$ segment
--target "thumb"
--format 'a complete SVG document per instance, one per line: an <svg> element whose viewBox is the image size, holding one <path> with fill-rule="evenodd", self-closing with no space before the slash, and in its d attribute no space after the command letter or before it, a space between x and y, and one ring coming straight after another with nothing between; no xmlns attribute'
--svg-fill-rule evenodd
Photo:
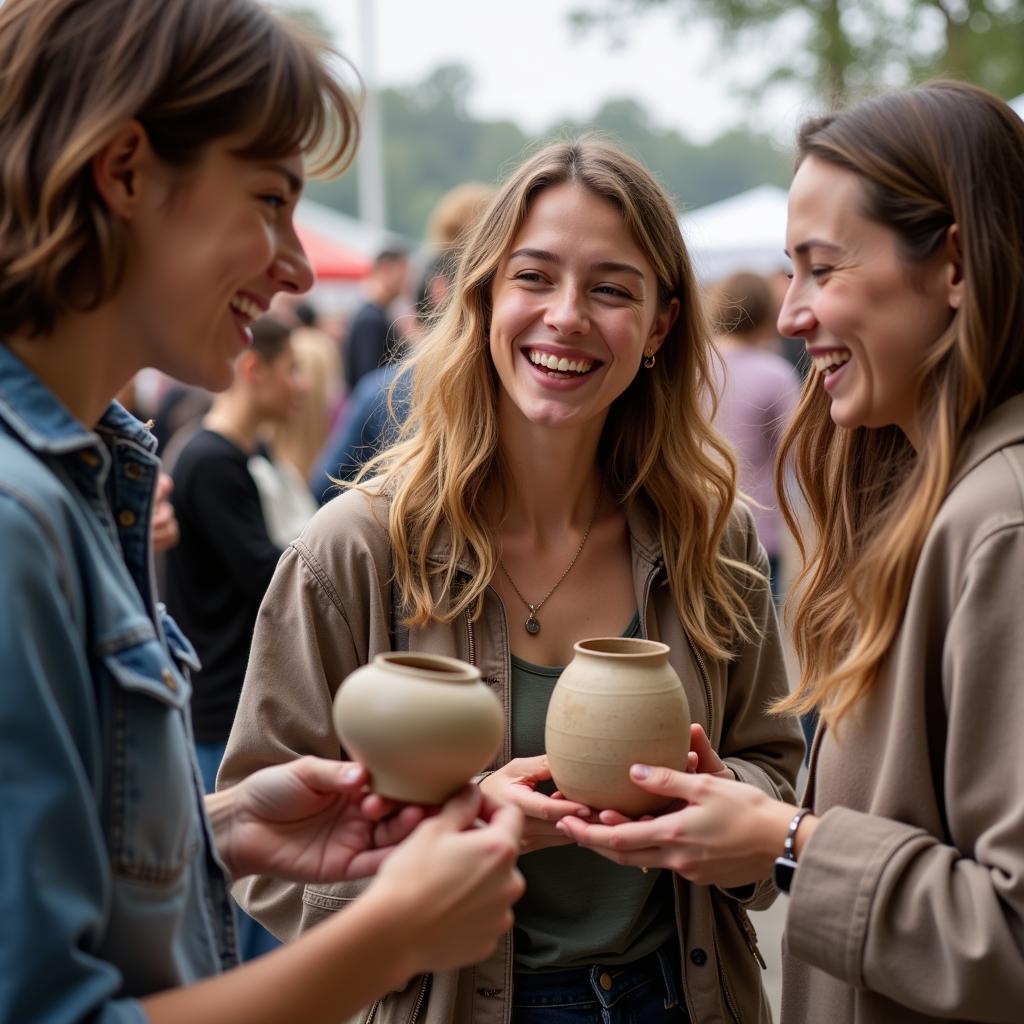
<svg viewBox="0 0 1024 1024"><path fill-rule="evenodd" d="M664 767L654 767L642 764L633 764L630 769L630 778L639 786L649 792L692 801L701 784L701 777Z"/></svg>
<svg viewBox="0 0 1024 1024"><path fill-rule="evenodd" d="M435 830L442 830L462 831L469 828L477 818L481 809L482 795L476 786L466 786L444 804L440 812L424 823L424 827L433 826Z"/></svg>

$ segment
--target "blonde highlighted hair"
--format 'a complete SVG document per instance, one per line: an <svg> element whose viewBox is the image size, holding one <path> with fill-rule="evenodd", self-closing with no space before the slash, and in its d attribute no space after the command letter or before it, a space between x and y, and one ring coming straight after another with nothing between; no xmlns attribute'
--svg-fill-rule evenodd
<svg viewBox="0 0 1024 1024"><path fill-rule="evenodd" d="M783 512L797 534L797 519L783 484L791 465L809 514L812 539L799 538L804 564L788 608L802 675L797 689L775 709L802 713L816 708L833 728L869 693L901 624L921 547L947 491L964 438L987 412L1024 388L1024 123L1003 101L979 88L959 82L936 82L868 100L843 113L809 122L799 133L798 160L813 157L857 174L861 183L861 214L895 232L911 288L915 286L915 271L940 251L955 224L962 262L964 297L947 330L934 343L915 383L920 451L915 451L899 428L841 430L830 419L830 401L813 373L780 450L778 482Z"/></svg>
<svg viewBox="0 0 1024 1024"><path fill-rule="evenodd" d="M313 172L344 167L358 138L358 124L333 56L317 40L252 0L6 0L0 7L0 334L46 334L65 311L94 309L112 295L122 279L126 255L124 234L93 185L91 160L123 122L140 121L157 156L171 166L188 169L214 139L237 136L239 157L274 158L298 151L315 154Z"/></svg>
<svg viewBox="0 0 1024 1024"><path fill-rule="evenodd" d="M715 408L709 335L693 271L669 200L650 174L624 152L594 137L547 146L522 165L502 186L461 251L454 285L444 311L412 356L412 406L398 443L370 462L359 479L378 473L391 497L389 528L394 551L394 577L409 610L409 625L451 620L463 612L478 615L499 554L483 513L485 494L507 485L498 445L498 380L489 352L490 301L493 278L537 196L545 189L570 181L615 206L653 268L658 282L658 302L664 307L677 298L681 308L651 370L641 370L609 411L599 450L607 489L619 503L644 501L654 510L666 560L667 576L681 619L694 642L710 657L729 658L734 643L757 633L745 603L748 587L765 583L756 570L725 555L720 545L736 492L735 465L728 447L709 423ZM449 550L443 562L431 563L430 549L443 538Z"/></svg>

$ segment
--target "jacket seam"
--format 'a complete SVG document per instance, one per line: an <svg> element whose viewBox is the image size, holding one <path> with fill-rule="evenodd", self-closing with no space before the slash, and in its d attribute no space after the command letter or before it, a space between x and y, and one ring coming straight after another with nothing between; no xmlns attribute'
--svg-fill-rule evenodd
<svg viewBox="0 0 1024 1024"><path fill-rule="evenodd" d="M337 591L329 577L326 569L308 546L297 541L292 543L291 547L317 582L332 604L342 616L346 623L350 625L346 612Z"/></svg>
<svg viewBox="0 0 1024 1024"><path fill-rule="evenodd" d="M23 509L48 541L58 560L60 584L61 591L70 608L74 606L70 567L64 555L60 532L45 513L45 510L36 505L30 496L8 482L3 482L0 486L0 494L7 496L10 500Z"/></svg>

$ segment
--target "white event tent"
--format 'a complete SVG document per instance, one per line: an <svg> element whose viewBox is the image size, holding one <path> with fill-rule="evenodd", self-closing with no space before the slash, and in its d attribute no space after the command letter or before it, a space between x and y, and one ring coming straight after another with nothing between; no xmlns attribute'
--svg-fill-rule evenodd
<svg viewBox="0 0 1024 1024"><path fill-rule="evenodd" d="M788 264L784 254L787 201L787 191L776 186L762 185L718 202L683 213L679 219L680 228L694 262L698 279L703 283L710 283L736 271L746 270L761 273L769 273L786 268Z"/></svg>

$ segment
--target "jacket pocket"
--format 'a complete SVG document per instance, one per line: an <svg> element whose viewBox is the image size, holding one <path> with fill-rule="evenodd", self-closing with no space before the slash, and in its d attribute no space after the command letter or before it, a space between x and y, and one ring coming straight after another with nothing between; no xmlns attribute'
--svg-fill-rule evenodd
<svg viewBox="0 0 1024 1024"><path fill-rule="evenodd" d="M173 617L167 612L163 605L160 605L161 623L172 655L179 666L191 672L198 672L201 668L201 662L195 649Z"/></svg>
<svg viewBox="0 0 1024 1024"><path fill-rule="evenodd" d="M181 878L199 846L199 795L195 782L187 721L190 686L167 650L155 637L105 654L101 657L110 686L109 790L107 804L108 842L114 874L143 883L166 886Z"/></svg>

